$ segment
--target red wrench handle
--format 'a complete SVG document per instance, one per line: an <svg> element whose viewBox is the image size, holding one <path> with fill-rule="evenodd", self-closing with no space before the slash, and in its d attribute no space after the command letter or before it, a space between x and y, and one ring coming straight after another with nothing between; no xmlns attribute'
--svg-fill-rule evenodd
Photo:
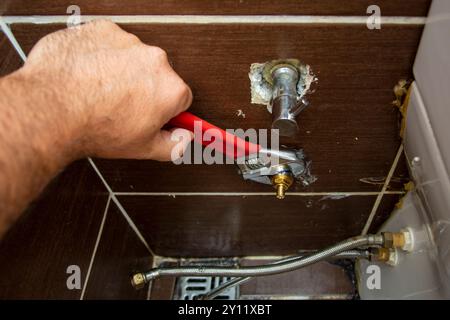
<svg viewBox="0 0 450 320"><path fill-rule="evenodd" d="M214 125L188 112L182 112L168 122L172 126L182 128L194 132L195 136L193 140L206 146L216 141L207 141L203 140L204 133L210 129L214 129L213 137L220 140L222 143L222 148L221 152L227 156L234 159L253 154L258 153L262 146L244 140L230 133L225 131ZM194 130L194 128L201 128L201 135L198 137L198 130Z"/></svg>

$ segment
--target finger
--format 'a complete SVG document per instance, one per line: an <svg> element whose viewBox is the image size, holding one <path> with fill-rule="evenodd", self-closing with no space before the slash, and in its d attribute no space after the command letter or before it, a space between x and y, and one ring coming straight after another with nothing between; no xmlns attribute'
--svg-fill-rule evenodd
<svg viewBox="0 0 450 320"><path fill-rule="evenodd" d="M151 141L150 146L151 150L146 158L154 160L163 161L175 161L180 158L181 158L184 153L192 140L193 140L194 136L192 132L184 129L178 128L174 128L169 131L165 130L161 130L153 140Z"/></svg>

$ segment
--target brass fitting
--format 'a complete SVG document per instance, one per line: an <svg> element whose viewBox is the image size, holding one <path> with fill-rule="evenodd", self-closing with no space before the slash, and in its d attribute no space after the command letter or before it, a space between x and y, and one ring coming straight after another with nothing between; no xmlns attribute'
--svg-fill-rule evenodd
<svg viewBox="0 0 450 320"><path fill-rule="evenodd" d="M404 248L406 243L405 234L402 232L393 233L391 232L383 232L382 234L384 238L384 248L391 248L393 249L398 248L402 249Z"/></svg>
<svg viewBox="0 0 450 320"><path fill-rule="evenodd" d="M285 195L285 193L292 184L294 180L293 175L287 172L283 172L272 176L271 181L273 185L276 190L276 197L279 199L284 199Z"/></svg>
<svg viewBox="0 0 450 320"><path fill-rule="evenodd" d="M131 283L133 287L137 290L142 289L145 285L146 284L145 277L143 273L135 273L131 278Z"/></svg>
<svg viewBox="0 0 450 320"><path fill-rule="evenodd" d="M398 263L398 253L396 249L388 248L378 248L375 252L375 253L374 257L376 261L383 262L391 266L396 266Z"/></svg>
<svg viewBox="0 0 450 320"><path fill-rule="evenodd" d="M390 255L390 250L387 248L378 248L375 253L375 258L376 260L381 262L385 262L389 261Z"/></svg>

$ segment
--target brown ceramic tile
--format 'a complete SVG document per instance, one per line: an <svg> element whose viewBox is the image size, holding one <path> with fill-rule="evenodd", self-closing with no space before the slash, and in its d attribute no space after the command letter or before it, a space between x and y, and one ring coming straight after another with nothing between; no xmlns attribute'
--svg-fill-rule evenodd
<svg viewBox="0 0 450 320"><path fill-rule="evenodd" d="M123 27L136 34L147 43L161 46L167 50L175 68L194 90L195 100L191 111L224 128L266 128L270 123L270 116L262 106L250 105L247 73L250 64L280 57L298 57L311 64L319 79L319 84L311 100L311 107L300 116L301 133L293 139L282 142L292 146L303 147L313 162L313 172L319 180L308 189L300 188L296 191L373 191L381 187L360 182L361 178L387 175L399 144L396 109L391 108L392 88L400 78L408 78L421 30L420 26L386 26L380 31L369 31L364 26L286 25L255 26L245 25L201 25L191 26L169 25L127 25ZM374 201L374 197L354 197L328 202L313 201L312 209L305 198L289 198L280 202L271 197L246 198L236 197L181 198L157 197L124 197L127 207L159 254L171 256L200 256L289 253L299 249L317 248L360 232ZM104 161L97 162L115 191L269 191L270 187L242 182L232 166L194 166L174 167L149 161ZM36 25L13 25L13 31L27 50L43 35L62 26ZM242 109L248 116L244 119L235 116L236 109Z"/></svg>
<svg viewBox="0 0 450 320"><path fill-rule="evenodd" d="M152 284L150 299L153 300L171 300L173 296L176 280L176 278L172 277L162 277L162 278L154 280Z"/></svg>
<svg viewBox="0 0 450 320"><path fill-rule="evenodd" d="M319 79L315 94L311 94L311 106L299 116L301 131L295 138L281 140L282 144L303 148L312 161L312 169L318 180L308 188L298 187L295 191L372 191L381 189L380 185L362 183L362 178L386 176L399 145L398 128L398 112L390 105L393 98L392 89L399 79L411 77L411 69L422 28L418 26L385 26L382 30L372 31L363 26L293 25L268 25L262 26L240 25L195 25L191 26L171 25L125 25L125 29L137 35L146 43L160 46L167 50L175 69L192 87L196 99L190 111L223 128L268 128L271 122L270 115L264 107L250 104L249 82L247 74L250 64L281 57L298 57L312 66ZM268 191L265 186L240 181L233 166L176 166L147 161L104 160L98 162L100 168L115 191ZM62 27L58 25L12 25L16 36L27 51L42 35ZM243 119L236 116L236 109L242 109L247 116Z"/></svg>
<svg viewBox="0 0 450 320"><path fill-rule="evenodd" d="M82 290L68 290L66 286L67 274L67 267L71 265L77 265L81 268L82 282L87 271L107 199L107 195L102 184L87 162L83 160L73 164L51 183L39 199L32 204L19 220L0 242L0 299L79 299Z"/></svg>
<svg viewBox="0 0 450 320"><path fill-rule="evenodd" d="M327 262L321 262L311 266L290 272L277 275L262 277L257 277L250 281L240 286L240 293L241 297L250 296L288 296L300 298L318 299L323 298L351 298L355 291L354 287L344 268L338 266ZM258 265L270 263L268 260L244 260L240 264L245 266Z"/></svg>
<svg viewBox="0 0 450 320"><path fill-rule="evenodd" d="M160 46L167 50L176 70L192 87L195 97L191 111L211 122L225 128L266 128L270 126L270 116L264 107L249 104L249 81L247 75L250 64L280 57L298 57L312 66L319 78L316 91L311 97L311 107L299 116L301 131L295 138L280 141L292 147L303 147L307 154L312 160L312 169L318 180L307 189L299 187L295 191L369 191L380 190L380 185L363 183L360 179L386 176L399 145L397 111L390 105L393 98L392 89L399 79L411 77L411 69L422 28L418 26L385 26L382 30L372 31L363 26L295 25L252 26L248 25L125 25L125 29L137 35L146 43ZM146 161L105 160L97 162L115 191L267 191L266 187L251 183L242 182L232 166L176 166ZM12 28L27 50L43 35L62 26L41 25L37 26L17 25ZM247 116L244 120L236 116L236 109L242 109Z"/></svg>
<svg viewBox="0 0 450 320"><path fill-rule="evenodd" d="M152 267L152 257L115 205L111 203L104 226L85 294L84 299L147 299L147 289L136 290L131 286L130 279L130 275L134 272L146 270Z"/></svg>
<svg viewBox="0 0 450 320"><path fill-rule="evenodd" d="M404 153L402 153L392 176L389 184L387 187L387 191L401 191L404 189L404 185L410 181L410 178L407 165L406 160ZM366 177L359 180L363 183L377 186L381 188L385 184L388 173L382 176Z"/></svg>
<svg viewBox="0 0 450 320"><path fill-rule="evenodd" d="M20 57L16 52L5 35L0 31L0 76L6 75L18 69L22 64Z"/></svg>
<svg viewBox="0 0 450 320"><path fill-rule="evenodd" d="M288 197L281 201L271 196L252 196L248 197L236 196L223 197L217 196L179 196L175 197L163 196L123 196L119 199L156 254L164 256L205 257L255 255L270 255L291 254L299 250L318 249L349 237L360 234L375 200L375 196L355 196L338 199L315 197Z"/></svg>
<svg viewBox="0 0 450 320"><path fill-rule="evenodd" d="M215 0L211 1L195 0L184 1L170 0L116 0L103 0L99 1L87 0L77 0L75 3L80 7L82 14L136 15L153 14L188 14L192 15L199 14L226 15L271 15L276 14L299 15L354 15L365 16L368 5L376 4L380 6L382 15L389 16L426 16L428 9L431 0L416 0L406 3L401 0L379 0L375 2L370 0L346 0L344 5L334 0L321 0L317 1L299 0L276 1L272 0ZM74 3L68 0L5 0L0 6L0 11L7 15L65 15L68 6Z"/></svg>
<svg viewBox="0 0 450 320"><path fill-rule="evenodd" d="M399 143L396 111L391 107L392 87L399 78L410 77L410 71L421 30L417 27L395 28L385 28L379 35L358 27L326 26L228 26L224 27L210 26L192 27L188 33L181 27L126 26L125 28L150 43L159 45L167 50L176 69L193 88L195 99L191 111L224 128L267 128L271 123L270 116L263 107L250 105L247 72L251 62L263 62L279 56L279 52L284 52L284 56L297 56L313 66L319 77L319 83L316 91L311 97L311 107L299 116L299 122L302 127L300 134L293 139L281 141L291 146L303 147L313 163L313 172L319 179L307 190L312 191L332 191L379 190L380 186L368 185L360 182L361 178L387 175ZM183 191L187 190L206 191L250 191L263 190L262 186L250 183L238 183L233 168L187 167L176 168L177 180L160 179L158 185L153 184L152 177L166 174L174 166L143 162L125 163L121 161L99 163L102 169L116 191ZM210 175L217 181L216 177L222 177L220 184L206 183L203 177ZM237 109L242 109L247 115L245 120L235 116ZM180 176L190 176L185 186ZM142 179L128 179L129 175Z"/></svg>
<svg viewBox="0 0 450 320"><path fill-rule="evenodd" d="M313 171L319 179L308 189L312 191L377 190L378 188L360 182L361 178L387 174L399 144L397 120L398 115L391 105L393 87L400 78L409 78L422 27L386 27L379 34L358 26L191 26L187 32L184 26L152 26L136 25L124 27L150 44L155 44L167 49L175 68L193 89L195 101L190 111L224 128L266 128L270 126L270 116L264 107L249 104L249 82L247 74L249 65L254 62L262 62L279 57L296 56L311 65L319 78L315 93L311 95L311 107L299 116L301 131L295 138L280 141L290 146L303 147L313 164ZM150 177L136 181L125 180L123 185L114 185L115 190L129 190L129 185L134 185L137 190L148 191L151 186L139 187L141 181L151 181L154 172L149 165L140 163L144 167L141 173ZM193 168L186 189L195 190L194 183L201 189L205 189L205 180L195 181L198 170ZM240 190L252 190L251 184L238 183ZM243 119L236 116L236 109L242 109L247 116ZM221 181L230 179L226 174ZM237 190L234 182L230 189ZM210 192L215 189L208 185ZM160 182L158 188L163 188Z"/></svg>

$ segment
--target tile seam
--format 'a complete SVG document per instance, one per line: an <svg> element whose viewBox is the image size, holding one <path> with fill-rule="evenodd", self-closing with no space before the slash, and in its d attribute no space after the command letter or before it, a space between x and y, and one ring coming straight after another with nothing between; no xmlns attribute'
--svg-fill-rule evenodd
<svg viewBox="0 0 450 320"><path fill-rule="evenodd" d="M103 215L102 220L97 236L93 251L91 257L85 281L83 285L82 291L80 296L80 300L83 300L86 290L95 258L97 251L103 232L104 225L107 217L110 204L111 200L111 195L109 194L108 198Z"/></svg>
<svg viewBox="0 0 450 320"><path fill-rule="evenodd" d="M23 62L27 61L26 60L26 55L19 44L8 25L0 15L0 27L7 38Z"/></svg>
<svg viewBox="0 0 450 320"><path fill-rule="evenodd" d="M396 154L382 189L380 193L377 197L375 201L371 211L364 227L361 234L363 235L367 234L380 205L385 192L390 183L390 181L394 173L398 163L401 155L403 152L403 143L401 143Z"/></svg>
<svg viewBox="0 0 450 320"><path fill-rule="evenodd" d="M346 24L365 25L371 16L341 16L325 15L321 16L305 15L293 15L289 16L283 15L80 15L82 22L88 21L101 18L105 19L109 19L117 23L126 24L132 24L136 23L147 24L287 24ZM41 24L66 23L70 15L31 15L27 16L2 16L7 23L14 24ZM424 25L427 17L381 16L381 25Z"/></svg>
<svg viewBox="0 0 450 320"><path fill-rule="evenodd" d="M87 158L91 166L94 170L100 179L111 196L111 198L114 203L128 223L132 230L134 231L137 236L147 249L151 255L154 255L154 253L140 231L139 230L120 202L102 174L95 164L92 158Z"/></svg>
<svg viewBox="0 0 450 320"><path fill-rule="evenodd" d="M274 196L274 192L114 192L115 195L123 197L128 196L169 196L173 197L180 196ZM344 196L378 196L381 192L376 191L372 192L287 192L286 197L293 196L337 196L335 197ZM386 191L382 193L388 195L404 194L404 191Z"/></svg>

